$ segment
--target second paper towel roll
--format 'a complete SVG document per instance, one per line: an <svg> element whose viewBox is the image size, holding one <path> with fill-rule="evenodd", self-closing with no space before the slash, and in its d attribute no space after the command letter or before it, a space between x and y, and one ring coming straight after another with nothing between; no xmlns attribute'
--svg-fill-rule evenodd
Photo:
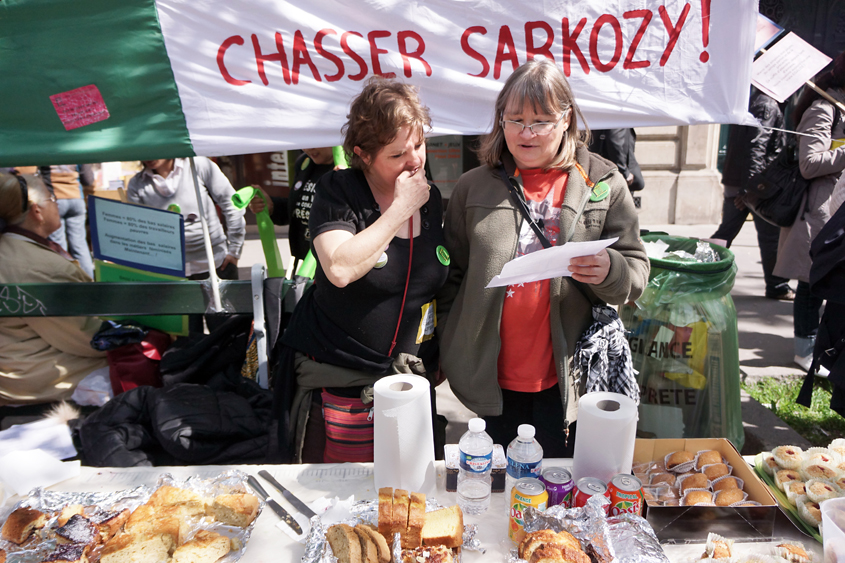
<svg viewBox="0 0 845 563"><path fill-rule="evenodd" d="M376 488L391 487L426 493L431 492L435 486L434 450L429 381L420 376L401 374L384 377L374 384L374 480Z"/></svg>
<svg viewBox="0 0 845 563"><path fill-rule="evenodd" d="M583 395L579 400L577 424L573 461L573 477L576 481L583 477L596 477L607 483L614 476L620 473L630 473L632 465L638 416L637 405L633 400L622 394L607 392L594 392Z"/></svg>

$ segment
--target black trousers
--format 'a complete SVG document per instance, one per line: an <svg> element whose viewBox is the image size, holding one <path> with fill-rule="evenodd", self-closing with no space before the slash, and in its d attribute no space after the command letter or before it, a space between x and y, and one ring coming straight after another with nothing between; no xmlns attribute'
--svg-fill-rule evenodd
<svg viewBox="0 0 845 563"><path fill-rule="evenodd" d="M535 438L543 449L544 457L573 458L576 424L570 423L568 438L564 431L563 425L565 417L558 384L549 389L534 393L526 393L502 389L503 401L503 415L483 417L487 425L486 431L493 439L494 443L501 444L506 450L509 443L517 437L517 427L522 424L532 424L535 428Z"/></svg>

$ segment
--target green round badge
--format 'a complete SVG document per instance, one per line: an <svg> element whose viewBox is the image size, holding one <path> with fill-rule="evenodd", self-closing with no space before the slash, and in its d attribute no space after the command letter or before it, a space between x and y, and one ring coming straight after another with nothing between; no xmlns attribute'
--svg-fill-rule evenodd
<svg viewBox="0 0 845 563"><path fill-rule="evenodd" d="M446 266L450 265L450 256L448 251L443 245L438 245L436 249L436 253L438 259L442 265Z"/></svg>
<svg viewBox="0 0 845 563"><path fill-rule="evenodd" d="M604 200L609 195L610 191L609 185L604 182L598 182L594 187L591 193L590 201L596 202Z"/></svg>
<svg viewBox="0 0 845 563"><path fill-rule="evenodd" d="M375 269L380 269L384 267L388 262L388 255L384 251L381 256L374 266Z"/></svg>

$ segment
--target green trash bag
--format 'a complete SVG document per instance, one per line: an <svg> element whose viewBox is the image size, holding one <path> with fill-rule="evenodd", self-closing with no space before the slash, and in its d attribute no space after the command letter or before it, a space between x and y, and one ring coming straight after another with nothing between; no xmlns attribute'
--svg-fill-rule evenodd
<svg viewBox="0 0 845 563"><path fill-rule="evenodd" d="M712 254L716 261L699 262L669 254L663 259L651 259L650 279L642 296L632 305L620 306L620 316L625 326L641 391L638 428L638 438L693 438L726 437L741 451L744 441L741 408L736 309L730 295L737 274L733 253L720 246L702 243L704 251ZM645 243L668 243L667 252L679 251L695 255L699 240L661 235L643 235Z"/></svg>

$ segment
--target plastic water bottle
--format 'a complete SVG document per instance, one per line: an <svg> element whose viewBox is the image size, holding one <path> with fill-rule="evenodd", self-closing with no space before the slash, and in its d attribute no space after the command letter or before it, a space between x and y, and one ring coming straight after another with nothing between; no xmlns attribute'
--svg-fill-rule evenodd
<svg viewBox="0 0 845 563"><path fill-rule="evenodd" d="M460 458L460 465L457 484L458 504L463 512L469 514L482 514L489 508L491 494L491 480L493 440L485 431L486 425L484 419L474 418L468 422L469 429L461 438L459 442Z"/></svg>
<svg viewBox="0 0 845 563"><path fill-rule="evenodd" d="M541 476L542 466L543 450L539 443L534 439L535 431L534 425L524 424L518 426L518 435L507 447L507 467L505 491L507 495L506 502L509 511L512 489L515 483L519 479L527 477L539 478Z"/></svg>

